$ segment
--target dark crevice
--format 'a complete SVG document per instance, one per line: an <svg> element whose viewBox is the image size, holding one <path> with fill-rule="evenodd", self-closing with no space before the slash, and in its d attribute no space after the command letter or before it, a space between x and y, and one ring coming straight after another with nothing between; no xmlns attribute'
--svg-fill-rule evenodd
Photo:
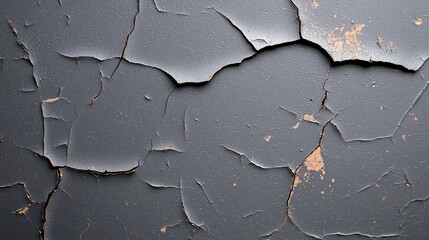
<svg viewBox="0 0 429 240"><path fill-rule="evenodd" d="M109 78L113 78L114 75L116 71L119 67L121 63L124 58L125 52L128 45L129 39L132 33L134 32L136 24L137 17L140 12L140 0L137 0L137 10L136 14L135 14L133 19L131 31L129 33L126 38L124 46L122 49L119 59L118 63L117 64Z"/></svg>
<svg viewBox="0 0 429 240"><path fill-rule="evenodd" d="M279 227L269 234L265 236L269 238L273 235L281 230L287 223L289 221L296 227L300 230L300 232L310 237L317 239L322 239L318 237L307 233L300 228L296 223L293 217L290 208L291 210L291 203L295 189L299 185L301 181L297 175L304 164L307 158L309 157L316 151L320 148L323 152L322 144L322 140L325 133L325 129L338 114L338 112L336 115L331 118L328 122L326 122L322 128L318 142L318 144L303 160L298 166L294 169L288 167L287 169L291 172L292 176L292 181L289 193L287 199L286 198L287 211L284 222Z"/></svg>
<svg viewBox="0 0 429 240"><path fill-rule="evenodd" d="M399 69L405 72L415 72L420 68L408 68L403 64L380 60L373 60L371 55L369 59L360 59L356 58L340 60L334 60L334 52L331 52L324 48L318 43L314 41L308 40L304 38L302 33L303 31L302 26L303 26L302 22L302 18L300 15L300 10L298 6L294 0L291 0L292 4L297 8L297 12L299 20L300 21L299 25L300 31L299 29L300 38L305 41L306 41L318 46L316 47L328 55L332 62L334 66L338 66L352 63L352 64L366 67L373 66L384 66L392 68ZM427 59L420 58L422 61L421 67ZM381 48L380 44L377 39L377 46ZM393 51L391 48L390 50L392 53Z"/></svg>
<svg viewBox="0 0 429 240"><path fill-rule="evenodd" d="M56 182L52 191L49 193L47 198L42 209L42 215L41 226L39 234L40 239L43 240L44 240L46 236L45 234L45 230L46 216L47 208L49 205L51 199L54 194L57 190L62 179L62 171L61 169L57 169L57 177Z"/></svg>
<svg viewBox="0 0 429 240"><path fill-rule="evenodd" d="M99 80L100 82L100 88L96 95L91 99L90 105L93 105L101 94L103 90L103 84L104 86L103 81L104 80L103 76L100 76ZM102 75L101 72L100 70L100 75Z"/></svg>
<svg viewBox="0 0 429 240"><path fill-rule="evenodd" d="M321 106L319 110L319 114L322 110L327 109L330 111L331 111L326 105L327 100L329 91L326 88L326 83L329 79L330 72L332 68L330 64L329 66L326 77L323 83L322 90L323 88L323 98L321 102Z"/></svg>

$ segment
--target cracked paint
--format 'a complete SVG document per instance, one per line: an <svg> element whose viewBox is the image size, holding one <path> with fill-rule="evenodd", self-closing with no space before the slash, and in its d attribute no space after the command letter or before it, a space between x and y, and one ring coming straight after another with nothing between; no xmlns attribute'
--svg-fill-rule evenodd
<svg viewBox="0 0 429 240"><path fill-rule="evenodd" d="M2 203L0 210L0 215L2 220L0 223L2 238L6 238L13 239L17 238L22 239L38 239L39 235L42 203L32 202L26 195L24 185L14 185L16 186L0 187L0 200ZM17 228L17 227L19 227L19 232Z"/></svg>
<svg viewBox="0 0 429 240"><path fill-rule="evenodd" d="M358 4L348 2L314 0L228 1L224 0L178 1L152 0L118 1L39 1L3 2L0 14L0 235L8 239L327 239L428 239L429 196L428 183L429 136L428 47L427 3L422 0L410 2L398 1L363 1Z"/></svg>
<svg viewBox="0 0 429 240"><path fill-rule="evenodd" d="M299 40L299 25L296 8L291 1L271 0L268 4L257 0L243 1L231 1L223 0L217 1L207 0L195 2L178 1L174 2L163 0L153 0L159 11L180 14L192 15L207 8L212 8L227 19L234 27L238 29L257 51L266 47Z"/></svg>
<svg viewBox="0 0 429 240"><path fill-rule="evenodd" d="M402 66L413 71L418 70L429 56L429 47L427 43L429 41L428 26L423 24L427 17L428 5L424 0L414 1L410 3L398 0L392 1L363 1L358 4L351 4L346 1L341 2L334 0L319 2L311 0L292 0L298 9L299 16L301 23L301 37L315 43L327 51L335 62L351 60L359 60L371 62L383 62ZM387 45L382 47L379 40L381 35Z"/></svg>

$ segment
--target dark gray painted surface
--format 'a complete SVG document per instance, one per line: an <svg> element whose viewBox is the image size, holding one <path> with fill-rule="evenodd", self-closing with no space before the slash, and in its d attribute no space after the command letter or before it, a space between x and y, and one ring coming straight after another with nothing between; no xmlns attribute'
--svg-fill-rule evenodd
<svg viewBox="0 0 429 240"><path fill-rule="evenodd" d="M0 224L1 239L334 239L429 239L428 177L429 169L429 97L428 86L429 65L424 63L428 53L428 4L424 1L363 1L359 4L340 1L191 1L142 0L137 1L3 1L0 6Z"/></svg>

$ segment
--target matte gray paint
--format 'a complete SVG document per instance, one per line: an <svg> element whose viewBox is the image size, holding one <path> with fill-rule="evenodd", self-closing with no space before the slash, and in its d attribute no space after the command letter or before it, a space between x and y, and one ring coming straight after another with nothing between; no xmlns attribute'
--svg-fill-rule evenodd
<svg viewBox="0 0 429 240"><path fill-rule="evenodd" d="M0 199L1 237L12 239L222 239L427 239L429 213L427 179L429 153L428 64L423 63L427 56L427 3L423 1L406 2L368 1L359 4L331 1L276 1L175 1L152 0L130 1L40 1L1 2L0 17ZM357 35L365 55L338 54L331 51L325 37L341 23L345 24L341 34L364 22L363 31ZM315 172L308 160L320 151L323 169ZM350 60L344 64L335 61Z"/></svg>

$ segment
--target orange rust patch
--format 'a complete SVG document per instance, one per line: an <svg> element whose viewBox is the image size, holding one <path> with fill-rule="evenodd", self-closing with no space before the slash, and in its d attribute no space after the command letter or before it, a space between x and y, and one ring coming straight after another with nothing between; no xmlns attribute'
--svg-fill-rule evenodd
<svg viewBox="0 0 429 240"><path fill-rule="evenodd" d="M308 172L312 171L319 172L321 180L323 180L324 179L325 171L324 161L321 152L322 154L322 150L320 146L319 146L305 159L304 164L306 166L307 170L307 174L303 176L307 177L306 178L306 180L307 182L310 175L310 173Z"/></svg>
<svg viewBox="0 0 429 240"><path fill-rule="evenodd" d="M350 30L344 32L345 24L340 24L342 25L337 26L334 30L328 33L327 37L327 41L331 48L332 52L341 52L347 54L349 59L353 59L358 57L362 51L361 45L361 41L358 37L359 35L363 35L363 29L365 26L365 24L354 24Z"/></svg>
<svg viewBox="0 0 429 240"><path fill-rule="evenodd" d="M355 55L355 54L359 54L360 51L361 53L361 41L362 40L358 39L358 35L363 35L362 32L362 30L365 26L365 24L355 24L352 28L351 30L345 32L344 37L345 35L346 42L349 46L353 47L357 50L356 51L348 57L353 58L357 57Z"/></svg>
<svg viewBox="0 0 429 240"><path fill-rule="evenodd" d="M314 115L310 115L306 114L303 116L303 120L308 122L317 123L319 124L320 122L316 119Z"/></svg>
<svg viewBox="0 0 429 240"><path fill-rule="evenodd" d="M342 37L339 33L342 33L344 29L344 24L337 26L334 30L329 33L328 32L327 39L328 43L331 47L331 50L334 52L340 52L344 51L344 43Z"/></svg>
<svg viewBox="0 0 429 240"><path fill-rule="evenodd" d="M270 135L268 135L264 137L264 139L266 142L270 142L270 141L272 138L272 136Z"/></svg>
<svg viewBox="0 0 429 240"><path fill-rule="evenodd" d="M311 5L315 10L319 5L319 3L318 5L317 0L311 0Z"/></svg>
<svg viewBox="0 0 429 240"><path fill-rule="evenodd" d="M414 18L414 24L418 26L422 25L423 23L423 19L421 18Z"/></svg>

